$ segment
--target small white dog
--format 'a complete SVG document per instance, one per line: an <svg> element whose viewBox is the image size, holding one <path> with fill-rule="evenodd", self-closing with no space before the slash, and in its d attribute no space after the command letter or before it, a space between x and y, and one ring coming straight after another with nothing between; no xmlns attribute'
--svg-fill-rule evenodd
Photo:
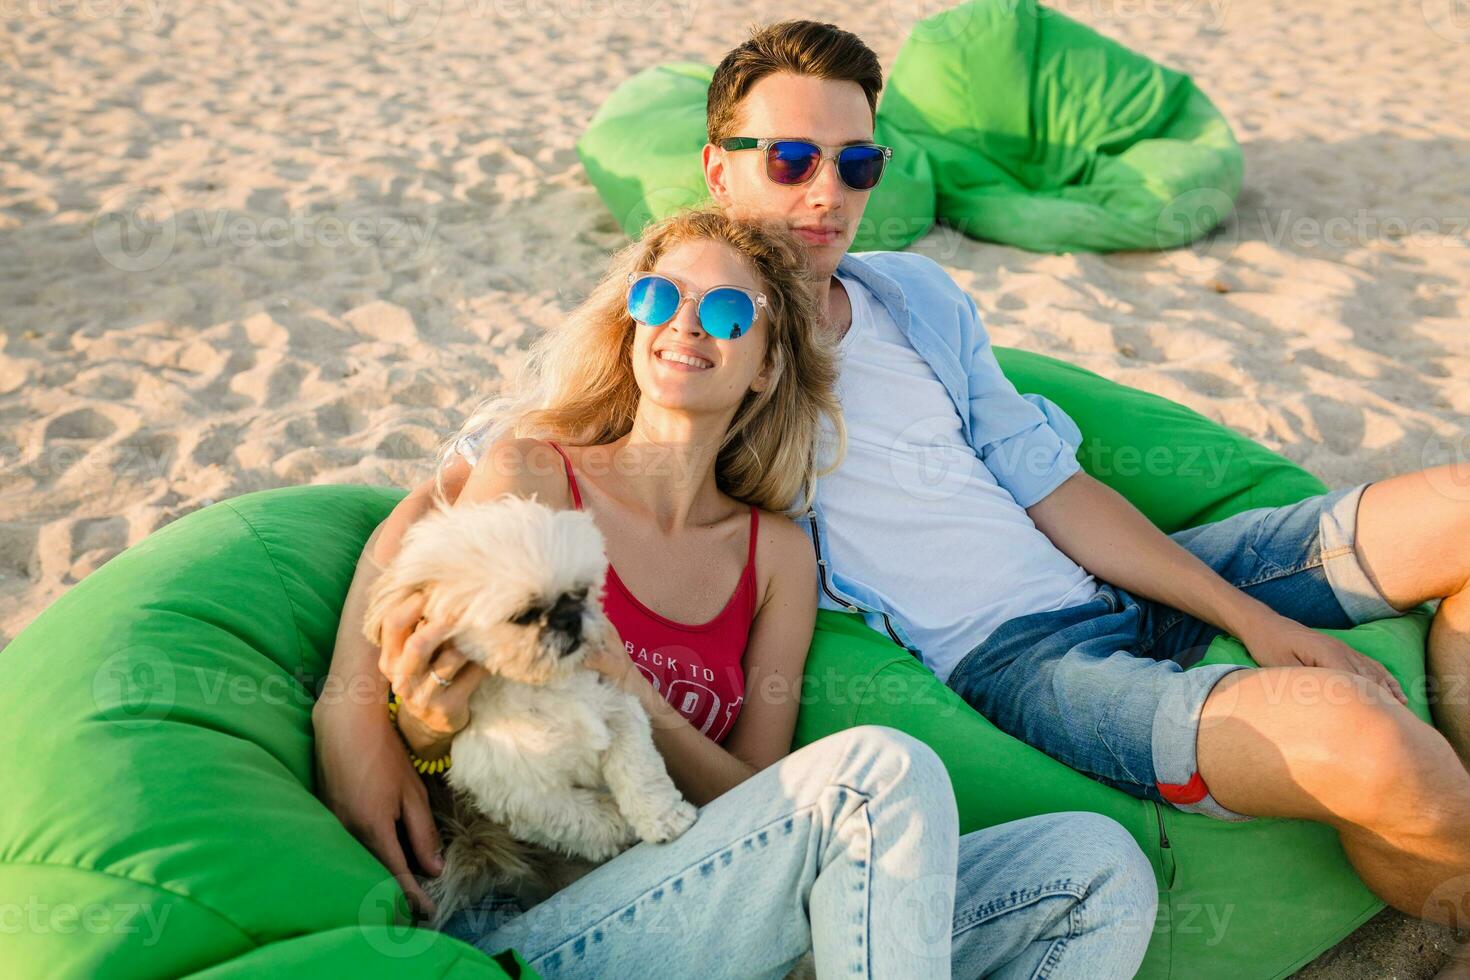
<svg viewBox="0 0 1470 980"><path fill-rule="evenodd" d="M387 612L417 589L426 593L424 618L454 625L451 637L461 653L489 669L470 699L468 725L453 739L447 780L453 792L430 792L445 837L444 872L427 882L436 907L433 927L494 889L538 900L636 841L665 842L678 836L694 823L696 812L675 787L653 742L649 718L637 699L581 663L594 644L607 644L621 654L622 644L596 598L602 589L607 565L602 536L586 511L555 511L538 502L508 495L494 502L440 509L421 518L407 531L400 553L375 584L363 630L377 644Z"/></svg>

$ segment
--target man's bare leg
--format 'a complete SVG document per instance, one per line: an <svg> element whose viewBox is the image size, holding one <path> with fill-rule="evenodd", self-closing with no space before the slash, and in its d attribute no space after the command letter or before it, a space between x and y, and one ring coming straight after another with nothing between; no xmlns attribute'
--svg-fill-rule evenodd
<svg viewBox="0 0 1470 980"><path fill-rule="evenodd" d="M1356 536L1358 561L1391 605L1406 610L1427 601L1442 599L1431 630L1427 663L1431 707L1435 723L1456 750L1463 764L1470 768L1470 464L1453 464L1384 480L1369 486L1360 499Z"/></svg>
<svg viewBox="0 0 1470 980"><path fill-rule="evenodd" d="M1199 772L1219 804L1246 815L1310 819L1334 826L1354 869L1376 895L1407 914L1461 928L1470 927L1470 776L1445 738L1364 677L1311 666L1235 671L1221 679L1204 704L1197 748Z"/></svg>

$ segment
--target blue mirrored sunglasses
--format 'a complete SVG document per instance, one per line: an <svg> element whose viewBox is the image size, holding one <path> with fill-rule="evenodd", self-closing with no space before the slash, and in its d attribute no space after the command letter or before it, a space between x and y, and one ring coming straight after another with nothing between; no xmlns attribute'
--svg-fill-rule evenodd
<svg viewBox="0 0 1470 980"><path fill-rule="evenodd" d="M789 138L730 137L722 140L719 145L726 150L758 149L764 152L767 177L775 183L789 186L805 184L814 178L824 159L834 159L839 177L850 189L869 192L877 186L893 153L892 148L874 143L861 143L842 146L833 154L828 155L821 146L808 140Z"/></svg>
<svg viewBox="0 0 1470 980"><path fill-rule="evenodd" d="M670 279L654 273L629 273L628 280L627 308L630 316L638 323L649 326L657 326L671 321L686 300L695 301L699 321L703 330L713 337L726 340L739 338L748 333L758 314L767 302L764 294L729 285L716 286L701 292L686 292Z"/></svg>

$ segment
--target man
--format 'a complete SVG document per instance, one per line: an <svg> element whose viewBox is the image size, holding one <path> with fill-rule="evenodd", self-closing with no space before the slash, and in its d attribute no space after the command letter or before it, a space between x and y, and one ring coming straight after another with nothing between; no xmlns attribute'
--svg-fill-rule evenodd
<svg viewBox="0 0 1470 980"><path fill-rule="evenodd" d="M724 59L712 79L703 162L709 190L725 208L786 224L804 239L843 361L840 393L851 442L846 462L820 483L809 519L820 551L823 607L853 611L921 656L927 666L997 725L1093 777L1138 796L1229 821L1257 816L1305 818L1335 826L1352 865L1378 896L1410 915L1470 927L1470 713L1464 702L1470 654L1470 468L1442 466L1166 537L1116 492L1078 470L1076 426L1053 405L1021 397L1001 373L972 300L931 260L908 252L847 253L870 193L863 170L850 157L846 181L834 156L842 147L871 145L880 74L877 58L854 38L828 25L799 22L765 27ZM1402 692L1381 665L1309 627L1342 628L1398 613L1440 599L1428 649L1437 732L1404 707ZM1180 663L1223 631L1241 639L1262 669L1208 665L1185 672ZM924 487L937 453L946 463L945 492L917 500L906 488ZM814 168L800 145L748 147L771 137L809 141L825 154ZM908 560L922 541L924 561Z"/></svg>

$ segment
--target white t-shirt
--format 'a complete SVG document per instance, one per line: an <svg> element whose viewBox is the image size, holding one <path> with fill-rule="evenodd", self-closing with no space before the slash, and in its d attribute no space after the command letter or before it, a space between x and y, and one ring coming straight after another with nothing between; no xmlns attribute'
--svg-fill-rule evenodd
<svg viewBox="0 0 1470 980"><path fill-rule="evenodd" d="M929 668L943 681L960 659L1003 623L1015 617L1080 604L1097 594L1096 580L1051 543L965 440L960 416L942 383L906 339L886 309L855 279L839 277L852 305L852 324L840 344L838 389L848 433L848 453L838 470L819 479L816 492L825 525L824 552L834 572L882 596ZM823 608L842 608L823 593ZM878 580L856 578L856 569Z"/></svg>

